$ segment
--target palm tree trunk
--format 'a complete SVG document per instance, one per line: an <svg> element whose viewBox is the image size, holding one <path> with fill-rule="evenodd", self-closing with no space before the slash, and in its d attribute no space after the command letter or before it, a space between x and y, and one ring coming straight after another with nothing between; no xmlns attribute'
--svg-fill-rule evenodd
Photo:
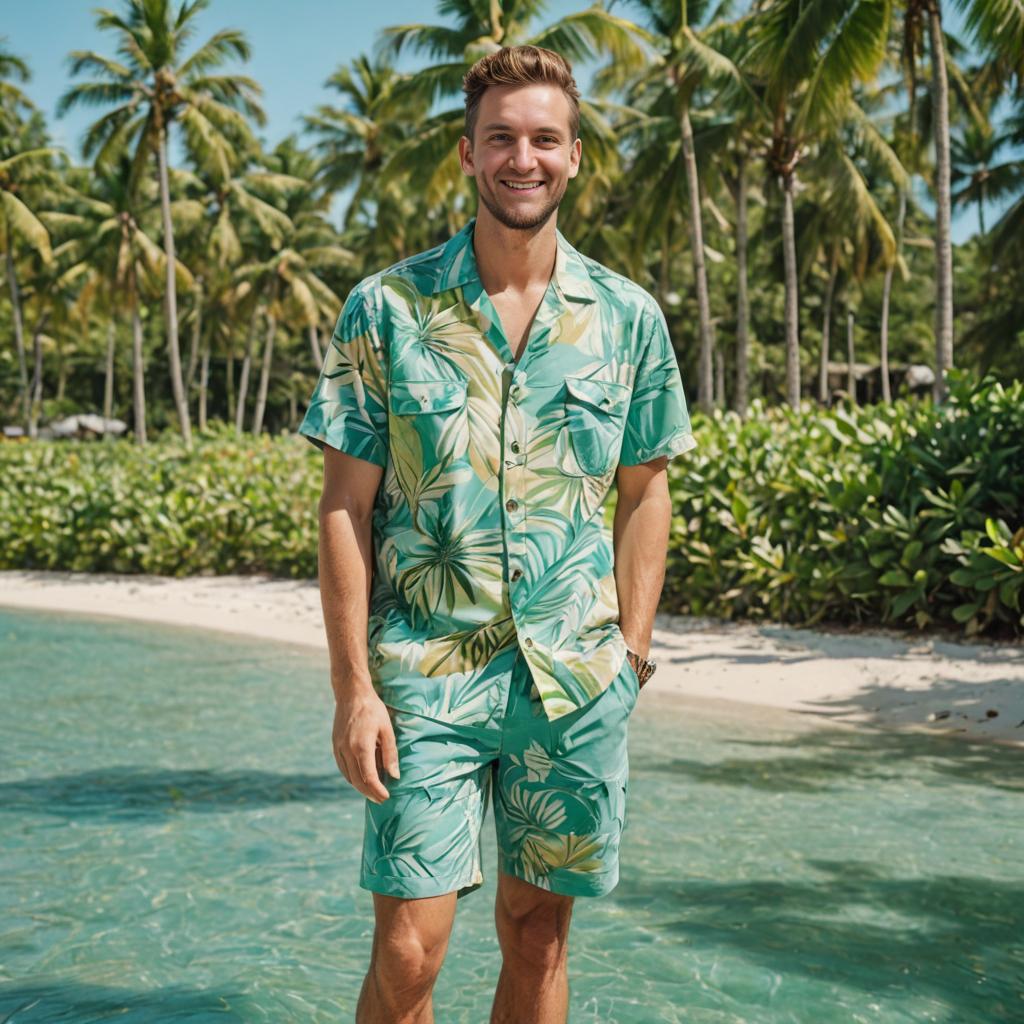
<svg viewBox="0 0 1024 1024"><path fill-rule="evenodd" d="M666 216L663 242L661 254L659 274L659 296L663 304L670 289L670 272L671 258L670 241L671 217Z"/></svg>
<svg viewBox="0 0 1024 1024"><path fill-rule="evenodd" d="M931 47L933 110L936 158L935 196L936 200L935 243L936 275L936 300L935 321L936 359L934 397L937 404L946 398L946 371L953 366L953 271L950 221L951 217L949 93L941 17L941 0L929 0L928 17Z"/></svg>
<svg viewBox="0 0 1024 1024"><path fill-rule="evenodd" d="M738 155L737 182L737 225L736 248L737 270L737 324L736 347L736 390L734 407L741 416L745 416L749 399L749 307L747 262L748 254L747 164L745 152Z"/></svg>
<svg viewBox="0 0 1024 1024"><path fill-rule="evenodd" d="M189 355L185 377L185 385L186 393L190 393L194 385L195 375L199 359L199 354L201 339L203 304L203 280L201 275L196 276L196 289L194 303L195 316L191 335Z"/></svg>
<svg viewBox="0 0 1024 1024"><path fill-rule="evenodd" d="M209 346L208 341L203 347L200 365L200 371L198 405L198 414L199 430L205 430L207 423L207 405L209 362Z"/></svg>
<svg viewBox="0 0 1024 1024"><path fill-rule="evenodd" d="M228 349L226 363L225 388L227 422L234 422L235 398L234 365L234 339L232 334L227 341Z"/></svg>
<svg viewBox="0 0 1024 1024"><path fill-rule="evenodd" d="M41 337L47 320L49 316L49 311L43 313L36 325L33 335L33 377L30 391L31 395L29 422L29 437L34 438L38 437L38 428L41 409L43 367Z"/></svg>
<svg viewBox="0 0 1024 1024"><path fill-rule="evenodd" d="M139 313L138 298L133 274L131 284L132 355L133 371L133 399L134 431L136 443L141 446L146 444L146 413L142 323Z"/></svg>
<svg viewBox="0 0 1024 1024"><path fill-rule="evenodd" d="M55 395L55 401L59 403L64 399L66 391L67 367L67 362L64 357L64 354L59 335L54 338L57 366L57 383Z"/></svg>
<svg viewBox="0 0 1024 1024"><path fill-rule="evenodd" d="M105 359L104 388L103 415L105 420L111 419L113 414L113 392L115 353L116 327L112 314L107 327L107 342ZM109 433L104 425L104 438Z"/></svg>
<svg viewBox="0 0 1024 1024"><path fill-rule="evenodd" d="M715 399L716 403L719 407L724 409L726 404L725 397L725 375L724 356L721 350L716 347L713 352L715 371Z"/></svg>
<svg viewBox="0 0 1024 1024"><path fill-rule="evenodd" d="M700 408L709 413L713 405L712 354L714 346L704 252L699 181L694 149L693 136L688 106L684 104L680 119L683 158L689 196L689 219L693 267L698 306L699 351L698 380L698 403Z"/></svg>
<svg viewBox="0 0 1024 1024"><path fill-rule="evenodd" d="M855 312L848 302L847 307L847 390L852 404L857 405L857 398L855 368L854 341Z"/></svg>
<svg viewBox="0 0 1024 1024"><path fill-rule="evenodd" d="M166 125L160 123L157 150L162 220L166 264L165 306L172 391L182 436L186 448L190 449L192 442L188 404L183 385L178 328L175 271L176 267L176 258L170 207L170 192L167 159L167 140Z"/></svg>
<svg viewBox="0 0 1024 1024"><path fill-rule="evenodd" d="M830 338L831 318L835 288L838 274L838 248L834 247L831 256L829 277L823 305L822 342L819 364L818 399L822 405L826 405L829 399L828 388L828 364L830 360Z"/></svg>
<svg viewBox="0 0 1024 1024"><path fill-rule="evenodd" d="M268 390L276 330L276 315L274 311L274 297L272 297L267 317L267 327L261 364L259 385L256 404L254 412L252 431L255 436L261 434Z"/></svg>
<svg viewBox="0 0 1024 1024"><path fill-rule="evenodd" d="M787 170L782 176L783 202L783 221L782 225L785 287L784 319L785 323L786 367L786 400L794 408L798 407L800 400L800 365L798 291L795 235L793 189L795 173Z"/></svg>
<svg viewBox="0 0 1024 1024"><path fill-rule="evenodd" d="M897 220L896 254L893 263L886 268L884 276L881 310L880 341L880 362L882 399L885 404L890 404L892 400L889 373L889 335L890 303L893 278L896 264L902 254L903 238L907 201L906 190L901 187Z"/></svg>
<svg viewBox="0 0 1024 1024"><path fill-rule="evenodd" d="M309 324L309 337L314 363L314 367L318 370L322 367L323 361L323 354L320 346L318 332L316 324Z"/></svg>
<svg viewBox="0 0 1024 1024"><path fill-rule="evenodd" d="M244 417L246 405L248 386L254 346L256 327L260 307L257 303L253 309L246 340L246 346L241 369L238 392L238 403L236 409L235 422L236 432L240 437L243 432Z"/></svg>
<svg viewBox="0 0 1024 1024"><path fill-rule="evenodd" d="M22 311L13 255L13 243L9 223L6 227L7 246L5 255L6 271L11 297L15 342L18 363L20 388L22 399L22 422L25 430L29 430L29 385L27 369Z"/></svg>

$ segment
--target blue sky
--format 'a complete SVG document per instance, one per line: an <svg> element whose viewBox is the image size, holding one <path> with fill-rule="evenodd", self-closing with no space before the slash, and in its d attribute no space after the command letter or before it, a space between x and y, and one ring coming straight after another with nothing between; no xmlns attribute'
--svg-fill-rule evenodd
<svg viewBox="0 0 1024 1024"><path fill-rule="evenodd" d="M439 20L429 0L391 0L377 4L347 0L291 0L286 4L233 0L217 0L200 16L195 41L202 41L219 28L236 27L244 30L252 48L252 58L245 70L263 86L263 105L269 119L263 134L271 145L300 127L300 116L337 95L323 88L324 81L338 65L372 49L381 27L403 23ZM5 0L1 34L7 36L9 48L28 62L34 76L24 91L46 113L54 142L79 157L78 143L86 126L100 113L89 108L73 111L58 121L55 115L56 101L71 82L67 67L67 54L73 49L94 49L113 56L109 37L95 28L95 7L119 7L117 0L94 3L89 0L35 0L32 4ZM551 19L588 7L591 0L548 0L547 17ZM967 210L954 220L954 238L960 242L976 229L976 212ZM576 69L581 88L586 90L589 78L586 67ZM413 57L404 62L410 67L422 59Z"/></svg>

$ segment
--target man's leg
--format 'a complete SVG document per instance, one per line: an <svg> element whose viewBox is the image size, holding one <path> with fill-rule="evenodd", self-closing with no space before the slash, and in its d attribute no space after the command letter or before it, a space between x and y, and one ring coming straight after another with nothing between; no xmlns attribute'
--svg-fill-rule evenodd
<svg viewBox="0 0 1024 1024"><path fill-rule="evenodd" d="M495 912L497 933L503 958L490 1024L566 1024L568 1009L567 946L574 897L556 894L505 873L499 873Z"/></svg>
<svg viewBox="0 0 1024 1024"><path fill-rule="evenodd" d="M432 991L446 952L456 907L456 892L439 896L409 899L373 893L376 922L369 969L363 983L356 1011L356 1024L433 1024Z"/></svg>

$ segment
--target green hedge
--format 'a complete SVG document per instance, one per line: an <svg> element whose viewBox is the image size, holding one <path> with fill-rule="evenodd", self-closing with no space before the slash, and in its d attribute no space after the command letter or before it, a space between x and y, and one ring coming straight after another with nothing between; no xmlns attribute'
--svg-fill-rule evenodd
<svg viewBox="0 0 1024 1024"><path fill-rule="evenodd" d="M802 623L835 622L955 627L971 634L1024 635L1024 383L977 382L954 372L950 400L937 412L928 401L822 411L808 402L799 410L753 404L745 421L730 413L693 417L700 447L669 464L675 512L662 609L682 612ZM21 442L0 444L0 567L151 573L175 576L256 572L307 579L316 576L316 516L322 465L320 454L301 436L237 440L230 428L218 427L201 434L190 454L170 435L140 450L129 442Z"/></svg>
<svg viewBox="0 0 1024 1024"><path fill-rule="evenodd" d="M807 402L798 410L753 404L745 421L728 412L694 425L701 447L669 466L675 512L663 606L692 613L801 623L832 622L954 627L972 634L1024 635L1024 382L975 381L955 370L950 376L950 399L938 410L929 402L899 400L890 406L840 407L824 412Z"/></svg>
<svg viewBox="0 0 1024 1024"><path fill-rule="evenodd" d="M198 435L190 453L170 433L140 449L131 442L29 442L0 445L0 469L4 481L0 496L0 567L171 575L268 573L276 576L310 578L317 575L317 507L320 491L322 457L303 437L236 437L232 429L219 425Z"/></svg>

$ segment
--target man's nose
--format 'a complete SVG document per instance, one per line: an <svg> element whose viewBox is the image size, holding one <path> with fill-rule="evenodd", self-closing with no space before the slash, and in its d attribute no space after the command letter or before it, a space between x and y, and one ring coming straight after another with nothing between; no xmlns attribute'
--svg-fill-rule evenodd
<svg viewBox="0 0 1024 1024"><path fill-rule="evenodd" d="M512 166L518 171L526 171L535 166L536 161L531 142L528 138L524 138L517 141L511 158Z"/></svg>

